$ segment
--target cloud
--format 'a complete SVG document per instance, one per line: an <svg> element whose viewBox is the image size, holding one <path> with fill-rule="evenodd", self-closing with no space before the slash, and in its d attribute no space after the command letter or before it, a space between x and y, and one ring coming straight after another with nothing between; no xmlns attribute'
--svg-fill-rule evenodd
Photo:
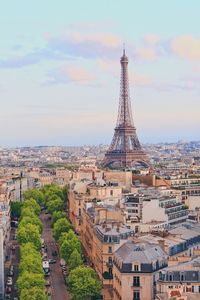
<svg viewBox="0 0 200 300"><path fill-rule="evenodd" d="M26 66L35 64L39 62L40 61L40 57L39 59L38 55L30 54L23 56L15 56L5 59L0 60L0 68L21 68Z"/></svg>
<svg viewBox="0 0 200 300"><path fill-rule="evenodd" d="M63 35L58 37L52 37L48 39L47 44L48 49L54 52L60 53L64 53L72 56L90 59L104 57L110 57L117 56L120 48L122 44L120 41L119 37L112 34L106 33L97 33L95 34L91 33L87 34L78 32L71 32L73 33Z"/></svg>
<svg viewBox="0 0 200 300"><path fill-rule="evenodd" d="M50 72L47 74L48 78L44 85L63 84L69 83L73 82L81 85L85 85L89 84L95 80L96 79L95 74L89 71L84 68L79 67L75 66L66 66L61 68L60 68Z"/></svg>
<svg viewBox="0 0 200 300"><path fill-rule="evenodd" d="M182 36L174 38L171 42L171 49L174 54L182 58L189 60L200 60L200 38L197 38L190 35L186 35L188 36Z"/></svg>
<svg viewBox="0 0 200 300"><path fill-rule="evenodd" d="M158 59L158 54L156 50L157 49L152 48L154 47L150 48L144 47L142 48L140 48L136 50L136 54L138 58L142 60L146 60L151 61L156 59L157 57Z"/></svg>
<svg viewBox="0 0 200 300"><path fill-rule="evenodd" d="M83 28L78 31L72 30L56 36L52 36L49 32L45 37L45 45L41 48L33 48L33 50L28 53L17 55L18 51L18 47L14 47L16 55L5 58L0 58L0 68L22 68L31 65L37 64L42 61L59 60L71 60L80 58L90 60L106 60L106 64L101 66L105 68L109 61L119 61L119 57L122 52L122 39L120 36L107 32L92 32ZM127 53L132 56L134 60L143 61L153 61L160 58L175 55L178 57L192 61L200 60L200 38L194 37L190 35L186 36L181 36L169 39L162 39L156 35L152 34L144 36L144 37L139 44L135 45L132 40L126 43ZM85 27L92 27L95 25L89 23ZM20 44L20 52L22 52L23 48Z"/></svg>
<svg viewBox="0 0 200 300"><path fill-rule="evenodd" d="M130 73L130 84L134 86L147 87L151 87L151 86L153 82L154 81L150 78L144 75L136 73Z"/></svg>
<svg viewBox="0 0 200 300"><path fill-rule="evenodd" d="M157 35L153 34L148 34L150 35L146 35L144 38L144 42L147 44L153 45L157 44L160 39Z"/></svg>

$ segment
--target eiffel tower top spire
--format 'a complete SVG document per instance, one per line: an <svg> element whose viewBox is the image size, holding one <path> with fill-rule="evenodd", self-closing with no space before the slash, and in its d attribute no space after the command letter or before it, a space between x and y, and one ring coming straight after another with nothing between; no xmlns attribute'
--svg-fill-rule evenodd
<svg viewBox="0 0 200 300"><path fill-rule="evenodd" d="M139 162L147 167L149 164L148 158L142 149L138 138L136 133L136 129L133 121L131 105L129 89L128 66L128 58L125 52L125 45L123 48L123 54L120 60L121 65L121 69L120 92L119 103L118 116L114 135L110 147L105 155L104 164L106 166L117 163L121 167L132 167L134 162Z"/></svg>
<svg viewBox="0 0 200 300"><path fill-rule="evenodd" d="M129 89L128 67L128 58L125 53L125 46L123 49L123 55L120 60L121 66L121 71L120 90L119 108L118 113L117 126L122 126L122 124L125 126L134 126L131 108L130 96Z"/></svg>

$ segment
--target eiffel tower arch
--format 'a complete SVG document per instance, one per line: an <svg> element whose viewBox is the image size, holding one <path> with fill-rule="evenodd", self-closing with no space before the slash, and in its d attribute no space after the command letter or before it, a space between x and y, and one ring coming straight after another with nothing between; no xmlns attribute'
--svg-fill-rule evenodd
<svg viewBox="0 0 200 300"><path fill-rule="evenodd" d="M106 154L103 162L104 166L112 166L130 168L134 166L134 164L138 163L146 167L150 166L148 157L142 148L136 133L136 129L134 125L132 114L130 97L129 90L128 67L128 57L127 57L124 48L123 55L120 60L121 66L121 71L120 92L119 105L117 122L111 144Z"/></svg>

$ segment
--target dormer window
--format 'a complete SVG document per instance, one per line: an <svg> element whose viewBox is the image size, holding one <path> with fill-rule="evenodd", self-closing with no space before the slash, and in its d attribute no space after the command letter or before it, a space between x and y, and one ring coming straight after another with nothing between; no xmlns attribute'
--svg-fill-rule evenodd
<svg viewBox="0 0 200 300"><path fill-rule="evenodd" d="M137 272L141 271L140 270L140 264L135 262L132 264L132 271Z"/></svg>

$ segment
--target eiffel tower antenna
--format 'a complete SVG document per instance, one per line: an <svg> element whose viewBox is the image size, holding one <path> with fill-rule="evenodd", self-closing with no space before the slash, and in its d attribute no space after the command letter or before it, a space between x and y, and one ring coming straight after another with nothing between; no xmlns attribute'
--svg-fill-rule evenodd
<svg viewBox="0 0 200 300"><path fill-rule="evenodd" d="M143 150L140 143L136 133L136 129L134 125L132 113L130 97L129 92L128 64L128 58L125 52L125 44L123 44L123 54L120 60L121 66L120 94L119 103L118 116L114 134L111 144L108 150L105 155L104 162L104 166L115 165L119 167L126 167L131 168L136 162L141 164L147 167L149 166L149 160L146 154Z"/></svg>

